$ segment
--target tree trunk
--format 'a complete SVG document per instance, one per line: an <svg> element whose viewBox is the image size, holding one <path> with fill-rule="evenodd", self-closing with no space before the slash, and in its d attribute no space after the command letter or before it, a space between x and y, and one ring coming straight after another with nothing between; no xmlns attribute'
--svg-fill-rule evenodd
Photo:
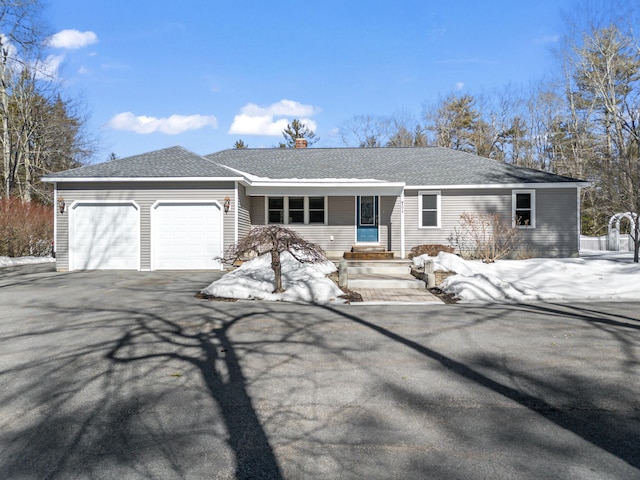
<svg viewBox="0 0 640 480"><path fill-rule="evenodd" d="M25 180L24 189L22 193L22 197L23 201L29 203L32 199L32 194L31 196L33 181L31 173L31 156L30 147L27 141L25 145L24 164L24 176Z"/></svg>
<svg viewBox="0 0 640 480"><path fill-rule="evenodd" d="M275 275L275 288L272 293L281 293L285 291L282 286L281 264L280 257L280 252L275 248L271 250L271 266L273 271Z"/></svg>
<svg viewBox="0 0 640 480"><path fill-rule="evenodd" d="M7 79L8 74L7 59L8 54L5 47L0 43L2 50L2 58L0 68L0 105L2 120L2 144L3 166L3 189L5 198L10 196L11 180L10 172L11 168L10 159L11 152L10 147L8 108Z"/></svg>
<svg viewBox="0 0 640 480"><path fill-rule="evenodd" d="M640 216L636 215L635 219L634 230L634 260L633 258L634 263L639 263L640 239Z"/></svg>

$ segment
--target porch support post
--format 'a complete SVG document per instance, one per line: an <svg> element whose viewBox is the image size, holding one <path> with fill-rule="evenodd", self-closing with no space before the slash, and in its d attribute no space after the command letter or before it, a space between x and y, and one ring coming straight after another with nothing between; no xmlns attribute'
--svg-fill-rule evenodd
<svg viewBox="0 0 640 480"><path fill-rule="evenodd" d="M577 200L576 198L577 203L577 257L580 257L580 252L581 234L582 236L581 229L581 187L577 186Z"/></svg>
<svg viewBox="0 0 640 480"><path fill-rule="evenodd" d="M406 258L405 249L405 217L404 200L405 202L404 189L400 196L400 206L401 220L400 224L401 232L400 231L401 239L401 258L404 259Z"/></svg>

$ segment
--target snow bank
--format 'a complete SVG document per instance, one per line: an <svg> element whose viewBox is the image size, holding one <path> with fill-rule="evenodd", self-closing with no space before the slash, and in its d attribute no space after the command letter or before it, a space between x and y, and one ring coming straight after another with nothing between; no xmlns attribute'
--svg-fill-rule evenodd
<svg viewBox="0 0 640 480"><path fill-rule="evenodd" d="M244 263L240 267L224 276L203 289L202 293L218 297L275 301L308 302L320 304L331 303L344 303L343 299L338 298L343 293L334 282L325 276L337 270L335 265L329 261L317 264L303 263L298 262L289 252L281 253L282 274L282 281L285 292L276 294L271 293L275 287L275 277L271 267L271 258L269 253Z"/></svg>
<svg viewBox="0 0 640 480"><path fill-rule="evenodd" d="M454 255L442 252L433 260L439 267L458 273L446 279L440 286L445 292L454 294L464 303L580 300L584 301L603 300L640 300L640 291L637 287L640 276L640 264L633 264L628 254L622 262L619 254L609 257L602 254L594 255L584 252L581 258L565 259L500 260L490 264L485 264L480 261L466 261Z"/></svg>
<svg viewBox="0 0 640 480"><path fill-rule="evenodd" d="M55 259L52 257L36 257L32 256L22 257L12 257L0 256L0 268L5 267L17 266L30 264L45 263L55 262Z"/></svg>

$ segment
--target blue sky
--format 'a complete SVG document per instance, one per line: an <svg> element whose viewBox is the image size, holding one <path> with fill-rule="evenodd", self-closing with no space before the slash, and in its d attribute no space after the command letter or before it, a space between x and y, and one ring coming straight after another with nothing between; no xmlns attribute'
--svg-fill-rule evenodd
<svg viewBox="0 0 640 480"><path fill-rule="evenodd" d="M272 147L282 140L281 127L294 118L302 118L322 139L315 146L344 146L335 130L355 114L387 115L405 111L419 118L424 105L458 90L473 94L490 93L508 85L525 86L547 75L555 64L550 50L562 32L562 11L572 8L574 0L539 0L535 2L459 0L440 1L416 0L325 0L318 2L251 0L220 1L216 0L51 0L46 13L53 34L48 53L66 95L82 97L90 113L89 128L100 137L100 149L93 161L104 161L113 151L119 158L179 144L202 155L231 147L240 138L251 147Z"/></svg>

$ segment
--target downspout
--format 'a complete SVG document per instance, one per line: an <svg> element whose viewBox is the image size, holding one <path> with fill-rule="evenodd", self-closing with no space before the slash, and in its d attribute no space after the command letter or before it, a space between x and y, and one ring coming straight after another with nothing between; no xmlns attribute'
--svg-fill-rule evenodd
<svg viewBox="0 0 640 480"><path fill-rule="evenodd" d="M57 182L55 182L54 185L53 211L54 219L53 245L53 249L52 253L54 258L58 255L56 255L58 243L58 219L57 221L58 213L58 201Z"/></svg>
<svg viewBox="0 0 640 480"><path fill-rule="evenodd" d="M405 217L404 202L405 198L404 193L404 188L400 196L400 202L401 224L401 259L405 259L406 255L405 254Z"/></svg>
<svg viewBox="0 0 640 480"><path fill-rule="evenodd" d="M237 244L239 239L239 224L238 226L239 218L239 206L238 181L235 181L234 184L235 188L234 189L234 206L235 204L234 211L234 243Z"/></svg>
<svg viewBox="0 0 640 480"><path fill-rule="evenodd" d="M581 226L581 187L578 186L577 189L577 246L578 258L580 255L580 248Z"/></svg>

